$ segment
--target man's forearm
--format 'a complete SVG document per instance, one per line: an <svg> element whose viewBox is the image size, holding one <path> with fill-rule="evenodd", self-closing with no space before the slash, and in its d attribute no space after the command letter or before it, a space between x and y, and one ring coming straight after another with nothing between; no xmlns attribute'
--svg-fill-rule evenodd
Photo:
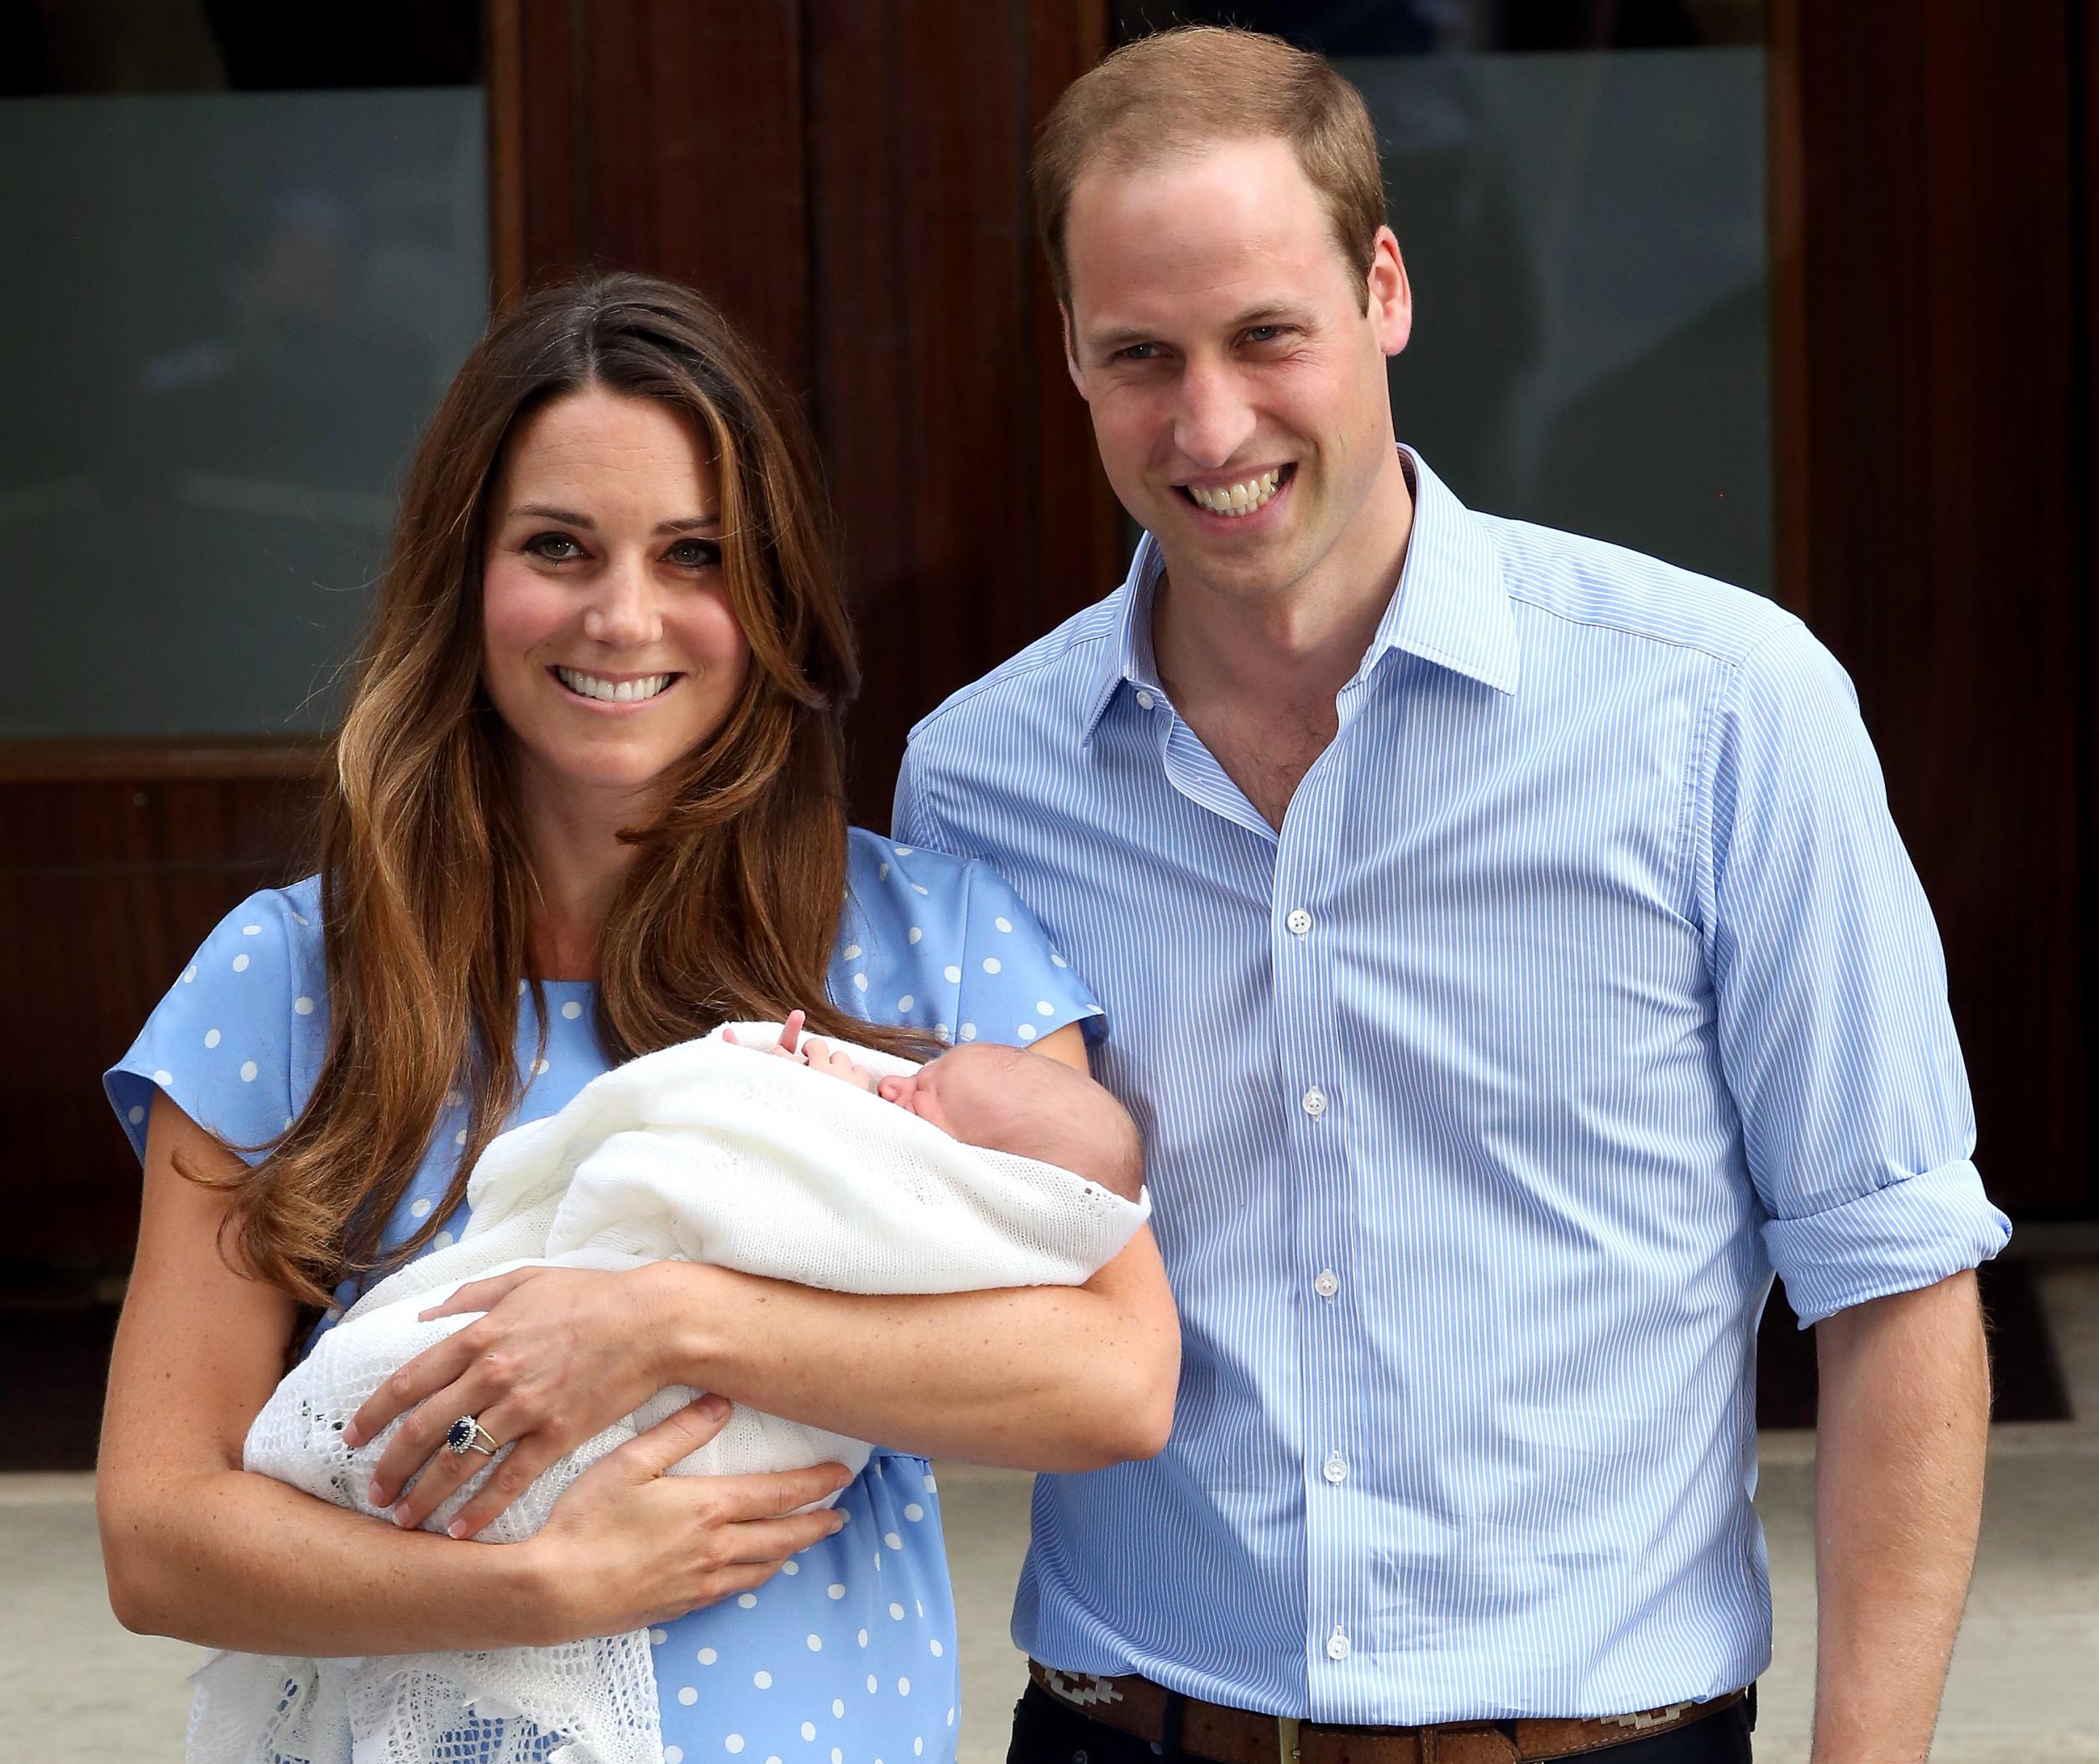
<svg viewBox="0 0 2099 1764"><path fill-rule="evenodd" d="M659 1264L669 1369L678 1379L794 1420L908 1451L1029 1469L1090 1470L1163 1448L1180 1364L1178 1327L1149 1234L1144 1233L1084 1287L1044 1286L935 1296L888 1296L833 1293L691 1264Z"/></svg>
<svg viewBox="0 0 2099 1764"><path fill-rule="evenodd" d="M1891 1296L1836 1313L1816 1327L1820 1385L1816 1468L1816 1551L1819 1620L1814 1764L1912 1764L1927 1755L1972 1565L1980 1519L1989 1402L1987 1361L1974 1275L1966 1272L1918 1291Z"/></svg>

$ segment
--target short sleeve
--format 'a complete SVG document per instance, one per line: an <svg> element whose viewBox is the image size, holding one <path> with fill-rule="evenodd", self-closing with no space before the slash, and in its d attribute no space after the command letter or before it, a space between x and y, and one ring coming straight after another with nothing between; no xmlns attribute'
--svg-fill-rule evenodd
<svg viewBox="0 0 2099 1764"><path fill-rule="evenodd" d="M1699 882L1724 1070L1740 1117L1750 1172L1767 1215L1763 1242L1803 1327L1852 1304L1930 1284L1994 1255L2009 1238L2009 1222L1987 1199L1972 1162L1975 1121L1949 1007L1943 954L1929 906L1888 812L1881 772L1844 672L1797 620L1790 620L1743 661L1720 707L1708 746Z"/></svg>
<svg viewBox="0 0 2099 1764"><path fill-rule="evenodd" d="M270 891L253 895L219 923L170 989L123 1059L104 1076L105 1091L140 1157L154 1094L164 1094L203 1128L252 1164L285 1131L311 1084L312 1049L323 1029L317 1002L319 934L311 902L293 891Z"/></svg>
<svg viewBox="0 0 2099 1764"><path fill-rule="evenodd" d="M927 1030L943 1041L987 1040L1024 1045L1072 1023L1081 1023L1091 1041L1102 1033L1102 1007L1026 906L990 866L855 830L849 905L830 986L840 1003L872 1021Z"/></svg>

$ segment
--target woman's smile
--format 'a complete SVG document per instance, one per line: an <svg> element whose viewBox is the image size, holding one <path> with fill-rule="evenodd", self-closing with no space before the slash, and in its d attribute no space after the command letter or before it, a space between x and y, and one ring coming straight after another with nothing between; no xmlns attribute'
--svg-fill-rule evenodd
<svg viewBox="0 0 2099 1764"><path fill-rule="evenodd" d="M682 673L610 674L556 665L547 670L567 694L581 699L594 709L620 710L644 706L657 700L685 677Z"/></svg>

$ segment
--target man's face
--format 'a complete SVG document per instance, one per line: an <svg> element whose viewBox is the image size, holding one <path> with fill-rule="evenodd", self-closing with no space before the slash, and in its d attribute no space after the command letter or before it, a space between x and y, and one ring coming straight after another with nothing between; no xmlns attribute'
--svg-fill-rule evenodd
<svg viewBox="0 0 2099 1764"><path fill-rule="evenodd" d="M1291 589L1328 559L1347 566L1382 474L1396 469L1385 363L1405 343L1411 308L1395 242L1381 229L1364 309L1364 276L1342 258L1325 206L1284 139L1266 139L1225 143L1141 170L1102 166L1081 175L1069 204L1065 238L1072 296L1065 317L1070 372L1090 408L1102 460L1118 499L1163 547L1170 575L1237 599L1259 599Z"/></svg>

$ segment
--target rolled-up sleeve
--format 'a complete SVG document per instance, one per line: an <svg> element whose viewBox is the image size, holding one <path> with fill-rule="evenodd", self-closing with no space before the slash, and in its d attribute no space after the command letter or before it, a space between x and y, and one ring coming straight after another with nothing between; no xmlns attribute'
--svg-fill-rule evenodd
<svg viewBox="0 0 2099 1764"><path fill-rule="evenodd" d="M1987 1199L1974 1164L1973 1108L1948 1005L1944 956L1928 903L1888 813L1882 774L1844 672L1797 620L1787 619L1735 667L1715 709L1707 749L1699 881L1723 1068L1739 1112L1749 1171L1767 1216L1763 1243L1803 1327L1850 1305L1931 1284L1995 1255L2009 1238L2009 1222Z"/></svg>

